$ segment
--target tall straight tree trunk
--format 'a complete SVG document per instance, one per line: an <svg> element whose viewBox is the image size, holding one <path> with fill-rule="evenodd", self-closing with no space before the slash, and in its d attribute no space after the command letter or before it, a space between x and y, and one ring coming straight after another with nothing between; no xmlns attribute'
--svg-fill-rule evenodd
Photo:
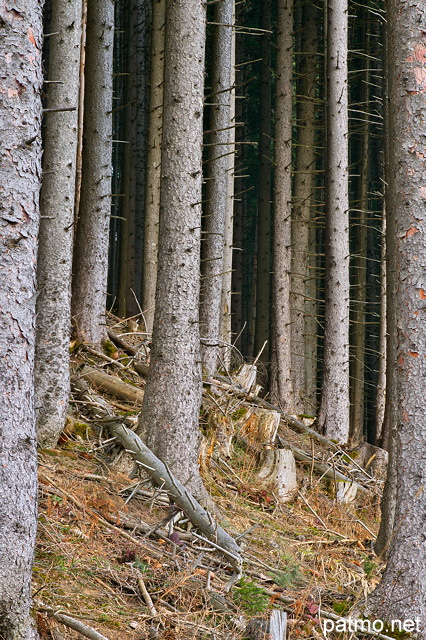
<svg viewBox="0 0 426 640"><path fill-rule="evenodd" d="M160 203L161 161L162 127L163 115L164 59L165 35L165 22L166 0L153 0L152 7L152 30L150 72L150 90L147 153L147 170L145 212L144 222L143 279L142 289L143 293L142 302L147 332L151 333L153 328L158 260L158 255Z"/></svg>
<svg viewBox="0 0 426 640"><path fill-rule="evenodd" d="M208 138L208 173L206 191L205 222L202 249L202 278L200 308L200 325L203 363L206 373L212 375L217 368L219 349L222 345L221 334L221 306L224 263L224 249L226 214L228 203L229 146L231 126L231 99L233 75L232 44L233 40L232 25L234 18L234 0L222 0L214 6L214 20L212 66L212 91L209 101L210 105L210 134Z"/></svg>
<svg viewBox="0 0 426 640"><path fill-rule="evenodd" d="M145 208L146 175L149 170L147 147L147 131L149 92L148 70L149 62L149 10L145 0L131 0L128 10L128 68L129 78L126 97L127 103L124 120L124 139L126 143L124 147L123 170L123 223L120 247L120 274L119 317L137 316L143 308L142 295L142 254L143 220Z"/></svg>
<svg viewBox="0 0 426 640"><path fill-rule="evenodd" d="M273 261L273 317L272 338L271 393L274 401L291 414L294 409L294 391L291 379L291 324L290 301L291 279L291 198L292 140L292 49L293 27L293 7L292 0L278 0L277 34L277 65L275 119L275 183Z"/></svg>
<svg viewBox="0 0 426 640"><path fill-rule="evenodd" d="M260 89L259 104L259 120L260 124L259 141L258 210L257 249L256 315L256 321L254 351L258 354L266 341L267 344L260 358L265 362L270 362L270 320L271 298L271 230L272 144L272 76L271 45L272 7L271 0L266 0L263 4L261 11L261 28L266 31L261 37Z"/></svg>
<svg viewBox="0 0 426 640"><path fill-rule="evenodd" d="M150 369L138 431L152 451L165 462L180 481L199 495L204 492L198 468L199 412L201 397L201 378L198 312L199 304L200 237L201 217L203 91L204 87L205 9L204 0L166 0L166 36L162 164L159 264L153 338Z"/></svg>
<svg viewBox="0 0 426 640"><path fill-rule="evenodd" d="M0 636L3 640L35 640L37 636L30 610L30 586L37 521L37 470L34 392L35 305L36 295L36 259L39 218L39 193L41 174L41 110L42 68L42 2L38 0L26 0L26 3L1 4L0 9L0 52L3 68L0 84L2 99L0 110L0 137L2 141L0 152L0 346L1 350L0 369L1 390L0 399Z"/></svg>
<svg viewBox="0 0 426 640"><path fill-rule="evenodd" d="M312 289L311 277L315 282L315 275L310 268L310 236L311 214L315 191L315 166L316 162L315 147L315 123L318 40L317 27L318 9L309 2L305 2L302 9L301 58L297 88L298 101L297 118L297 144L296 148L292 226L292 267L291 290L292 379L294 388L295 409L297 413L312 414L315 407L312 398L317 393L307 388L308 370L310 374L309 384L316 387L316 375L310 371L312 367L316 373L316 340L312 333L316 333L316 329L312 326L313 306L309 295Z"/></svg>
<svg viewBox="0 0 426 640"><path fill-rule="evenodd" d="M327 142L325 238L326 249L324 360L322 390L319 424L327 436L341 443L347 442L349 434L349 276L348 163L348 110L347 55L348 29L347 0L330 0L328 6L327 27Z"/></svg>
<svg viewBox="0 0 426 640"><path fill-rule="evenodd" d="M231 362L232 324L231 316L232 296L233 238L234 212L234 184L235 162L235 138L236 117L235 80L236 44L235 21L235 0L232 0L231 41L230 84L229 101L230 99L229 130L228 140L227 197L225 215L224 250L222 284L221 315L221 337L224 347L221 357L221 364L229 369Z"/></svg>
<svg viewBox="0 0 426 640"><path fill-rule="evenodd" d="M369 62L368 57L365 61L365 70L361 79L361 89L359 94L360 104L359 109L365 111L367 122L363 123L359 148L357 191L356 202L358 226L356 237L355 255L353 256L354 278L352 289L352 296L353 317L352 340L353 357L350 369L352 382L350 392L350 445L355 448L364 438L365 378L366 313L367 275L367 240L369 153L368 149L370 132L369 121L369 87L370 79ZM363 33L364 49L368 52L369 34L368 8L363 15L364 22Z"/></svg>
<svg viewBox="0 0 426 640"><path fill-rule="evenodd" d="M86 56L85 69L85 99L81 196L74 257L74 271L72 301L72 314L79 337L90 343L98 344L106 337L105 320L110 212L111 206L112 91L112 74L114 19L114 0L92 0L88 3Z"/></svg>
<svg viewBox="0 0 426 640"><path fill-rule="evenodd" d="M36 331L35 383L38 443L43 446L54 446L64 426L69 396L69 346L71 322L71 282L76 172L76 159L78 136L78 113L82 2L71 3L66 1L53 3L50 27L51 36L49 55L49 76L47 109L67 108L71 111L47 111L46 120L43 168L44 175L40 201L41 215L37 268L38 284Z"/></svg>
<svg viewBox="0 0 426 640"><path fill-rule="evenodd" d="M382 222L381 266L381 273L380 314L379 354L379 366L377 387L376 394L376 440L375 444L381 446L383 431L386 400L386 378L387 356L387 330L388 326L387 315L387 275L386 224L386 207L384 207L382 213L383 217Z"/></svg>
<svg viewBox="0 0 426 640"><path fill-rule="evenodd" d="M392 0L388 3L389 125L389 165L387 211L388 221L393 237L387 246L390 263L394 268L393 301L394 316L390 328L392 341L396 344L396 365L392 391L395 395L394 428L396 432L394 455L396 467L396 509L387 565L381 581L375 592L369 596L367 610L385 620L418 620L418 628L413 630L413 636L420 640L426 639L426 538L425 534L426 484L425 445L426 441L425 378L426 333L424 329L426 289L425 265L426 261L426 223L425 219L426 173L424 158L424 97L426 90L426 7L421 3L404 3Z"/></svg>

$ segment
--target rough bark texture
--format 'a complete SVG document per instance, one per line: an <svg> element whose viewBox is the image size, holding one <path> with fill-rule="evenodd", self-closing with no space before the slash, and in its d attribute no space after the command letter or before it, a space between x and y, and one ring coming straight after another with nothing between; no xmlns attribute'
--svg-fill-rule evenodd
<svg viewBox="0 0 426 640"><path fill-rule="evenodd" d="M0 345L1 349L0 370L1 389L0 401L0 637L4 640L34 640L37 636L30 614L30 584L36 529L37 505L37 473L33 366L34 368L36 254L39 217L39 191L41 175L41 114L42 60L41 55L42 33L42 2L38 0L22 0L13 3L13 8L7 8L4 2L0 7L0 56L2 63L0 86L2 101L0 112L0 233Z"/></svg>
<svg viewBox="0 0 426 640"><path fill-rule="evenodd" d="M159 260L154 328L149 377L139 424L139 434L158 457L169 465L172 471L182 483L199 495L203 491L197 463L199 439L198 421L201 398L201 375L198 325L201 205L202 118L203 110L205 21L205 6L202 0L183 0L178 3L168 0L166 8L166 32L163 138Z"/></svg>
<svg viewBox="0 0 426 640"><path fill-rule="evenodd" d="M261 355L261 361L270 363L270 320L271 298L271 227L272 143L272 85L271 62L271 33L263 33L261 43L260 89L259 104L259 120L260 124L259 143L258 207L257 256L256 307L256 320L254 350L258 354L267 340L267 344ZM271 0L265 0L261 18L261 28L271 32Z"/></svg>
<svg viewBox="0 0 426 640"><path fill-rule="evenodd" d="M221 337L221 309L225 228L228 194L229 152L231 107L232 65L232 29L231 25L234 17L234 0L223 0L215 5L213 41L212 65L212 92L208 100L211 109L210 126L210 134L208 138L208 175L206 191L205 221L202 248L202 280L200 306L200 327L202 343L202 358L206 373L213 374L217 367L219 348L222 344Z"/></svg>
<svg viewBox="0 0 426 640"><path fill-rule="evenodd" d="M395 523L390 543L387 567L378 588L369 598L368 610L384 619L419 619L420 632L412 634L422 640L426 639L426 537L425 533L426 483L425 449L426 427L424 392L426 341L425 325L426 274L426 224L424 215L426 192L425 186L426 174L424 158L424 131L425 123L424 94L426 90L426 9L423 4L392 0L388 5L389 57L389 197L387 201L388 225L394 229L392 244L388 243L388 254L395 266L393 303L396 330L390 338L396 342L395 396L396 400L395 424L396 436L394 453L397 466Z"/></svg>
<svg viewBox="0 0 426 640"><path fill-rule="evenodd" d="M78 135L78 111L81 29L81 3L68 0L52 3L52 13L49 31L54 34L50 38L49 76L47 108L52 109L66 108L75 110L60 112L47 112L43 164L44 173L40 204L41 214L37 270L38 286L37 306L35 378L37 429L38 442L40 446L55 446L64 425L70 389L69 370L69 348L71 313L71 280L74 221L74 203L76 176L76 158Z"/></svg>
<svg viewBox="0 0 426 640"><path fill-rule="evenodd" d="M324 359L322 394L319 418L319 425L328 437L342 443L347 442L349 434L349 262L348 177L348 99L347 76L347 41L348 27L347 0L331 0L328 5L327 27L328 31L327 52L327 156L326 179L326 240L325 313Z"/></svg>
<svg viewBox="0 0 426 640"><path fill-rule="evenodd" d="M365 379L366 310L367 296L367 251L368 209L369 195L368 191L369 165L369 145L370 129L368 116L362 127L358 149L358 170L355 219L358 227L356 237L355 250L352 257L353 277L351 296L353 314L352 318L353 322L351 333L352 356L350 366L351 387L350 392L350 446L354 447L364 439ZM371 107L369 102L370 96L369 86L370 82L370 61L366 59L360 91L359 100L362 107L367 113ZM370 27L368 10L364 10L363 45L364 51L370 51L369 42L369 31Z"/></svg>
<svg viewBox="0 0 426 640"><path fill-rule="evenodd" d="M277 70L275 114L276 118L275 133L275 199L273 255L273 332L271 382L271 394L274 402L291 414L294 408L293 389L291 379L291 324L290 301L291 261L291 196L292 130L292 63L293 7L292 0L279 0L278 5L277 34Z"/></svg>
<svg viewBox="0 0 426 640"><path fill-rule="evenodd" d="M106 337L105 324L105 314L108 258L109 228L111 199L112 91L112 72L114 17L114 0L93 0L88 3L86 59L85 68L85 102L81 197L74 258L74 271L72 305L72 313L79 336L89 343L99 343Z"/></svg>
<svg viewBox="0 0 426 640"><path fill-rule="evenodd" d="M165 20L166 0L154 0L152 7L152 27L150 83L150 95L147 152L147 174L144 231L144 245L143 292L142 303L147 331L151 333L153 329L157 272L158 242L160 206L161 152L163 109L164 64L165 28Z"/></svg>
<svg viewBox="0 0 426 640"><path fill-rule="evenodd" d="M316 376L316 335L316 328L312 326L313 315L312 304L308 294L312 288L311 278L315 279L315 275L310 267L310 234L311 214L311 206L314 200L316 153L315 144L315 104L317 69L317 52L318 46L317 23L318 9L314 6L305 2L303 9L302 18L301 49L302 55L297 86L298 101L297 124L297 140L295 164L293 210L291 235L292 241L291 311L292 317L291 331L292 335L292 379L294 387L295 408L297 413L311 414L315 412ZM309 385L315 387L313 392L311 387L308 393L307 382L309 376Z"/></svg>
<svg viewBox="0 0 426 640"><path fill-rule="evenodd" d="M120 317L139 315L142 304L142 254L143 218L145 210L145 195L146 173L149 167L147 155L147 117L149 93L148 70L149 38L149 8L144 0L132 0L128 5L129 35L127 59L129 78L127 89L127 99L126 114L124 118L124 141L123 176L123 216L120 249L120 266L119 301L118 313Z"/></svg>
<svg viewBox="0 0 426 640"><path fill-rule="evenodd" d="M224 346L221 356L221 364L229 369L231 365L232 346L231 348L232 338L231 313L232 299L233 236L234 218L234 184L235 162L235 129L236 123L235 74L236 37L235 28L231 28L231 35L230 87L229 98L230 104L229 123L228 144L227 195L225 215L224 249L222 282L221 317L221 336ZM232 0L232 25L235 25L235 0Z"/></svg>

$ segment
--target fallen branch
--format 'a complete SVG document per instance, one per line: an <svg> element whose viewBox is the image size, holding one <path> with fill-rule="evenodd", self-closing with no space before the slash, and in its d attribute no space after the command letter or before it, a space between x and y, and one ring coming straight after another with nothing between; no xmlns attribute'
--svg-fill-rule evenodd
<svg viewBox="0 0 426 640"><path fill-rule="evenodd" d="M139 405L142 405L144 394L142 390L129 384L124 382L116 376L114 376L101 372L94 368L89 366L85 366L80 373L81 377L90 382L100 389L126 402Z"/></svg>
<svg viewBox="0 0 426 640"><path fill-rule="evenodd" d="M51 617L68 627L78 632L91 640L109 640L108 638L91 627L67 615L48 607L43 606L38 608L38 611L47 613Z"/></svg>
<svg viewBox="0 0 426 640"><path fill-rule="evenodd" d="M150 613L153 617L157 615L157 610L156 610L150 595L142 578L140 576L137 581L139 590L147 605Z"/></svg>
<svg viewBox="0 0 426 640"><path fill-rule="evenodd" d="M105 409L102 425L107 427L111 433L127 452L133 456L137 464L140 464L149 475L156 485L162 487L196 527L205 535L208 540L219 546L222 552L228 559L235 570L240 575L242 564L241 550L235 540L221 527L214 520L210 513L203 508L192 495L173 475L167 465L154 455L152 451L144 444L138 435L124 425L121 418L112 415ZM92 403L97 396L88 388L86 381L81 378L73 379L73 386L78 390L80 398L86 398ZM96 407L96 413L99 418L100 408Z"/></svg>
<svg viewBox="0 0 426 640"><path fill-rule="evenodd" d="M210 541L219 546L222 553L228 557L232 566L240 573L242 560L239 547L233 538L213 520L211 514L202 507L191 494L173 475L168 467L158 458L152 452L132 430L125 427L119 419L115 418L104 422L110 432L134 458L148 473L156 484L166 490L173 501L186 515L191 521L206 537Z"/></svg>

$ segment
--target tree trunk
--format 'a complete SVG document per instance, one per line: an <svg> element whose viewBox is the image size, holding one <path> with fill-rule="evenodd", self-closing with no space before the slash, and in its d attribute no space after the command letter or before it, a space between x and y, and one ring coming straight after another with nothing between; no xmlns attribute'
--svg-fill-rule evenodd
<svg viewBox="0 0 426 640"><path fill-rule="evenodd" d="M312 287L311 277L315 283L315 274L311 274L310 261L310 242L311 208L314 201L315 175L315 125L318 39L317 30L318 9L307 2L303 5L301 43L301 61L297 86L298 101L297 118L297 141L295 161L294 189L292 225L292 266L291 287L292 377L296 412L300 414L312 414L315 410L316 381L316 335L316 328L312 326L313 306L308 294ZM315 393L307 389L308 367L315 371L309 375L309 385L315 387Z"/></svg>
<svg viewBox="0 0 426 640"><path fill-rule="evenodd" d="M71 317L71 282L75 188L76 180L76 159L78 136L78 111L82 6L80 2L53 2L49 31L53 34L50 39L49 62L49 76L47 109L69 108L74 110L47 112L43 164L44 175L40 202L41 216L37 267L38 285L36 328L35 384L38 443L42 446L54 446L64 426L70 389L69 372L69 348Z"/></svg>
<svg viewBox="0 0 426 640"><path fill-rule="evenodd" d="M426 420L424 398L426 335L424 328L424 314L426 294L425 266L426 258L426 224L424 215L426 171L424 161L424 94L426 90L426 70L425 49L426 9L419 3L405 4L392 0L388 6L389 51L389 169L387 207L388 225L393 231L392 243L388 243L388 255L394 267L393 297L394 321L389 329L392 333L391 339L396 345L396 364L394 384L396 441L393 455L397 466L395 519L386 569L379 585L368 600L368 612L387 620L416 620L418 627L412 631L415 637L424 640L426 636L426 543L424 519L426 505L424 448L426 440Z"/></svg>
<svg viewBox="0 0 426 640"><path fill-rule="evenodd" d="M160 209L161 153L163 109L164 63L165 31L165 20L166 0L154 0L152 4L152 30L150 72L150 88L147 154L147 173L144 228L144 248L143 287L142 307L144 314L147 333L152 333L155 308L155 296L157 275L158 241Z"/></svg>
<svg viewBox="0 0 426 640"><path fill-rule="evenodd" d="M254 351L258 354L267 340L267 344L262 353L261 360L266 363L270 363L270 319L271 297L271 241L272 157L272 85L271 38L272 18L271 13L272 9L271 0L266 0L262 9L261 18L261 28L267 31L261 37L261 51L259 113L260 130L259 135L259 160L258 197L257 250L256 314L255 340Z"/></svg>
<svg viewBox="0 0 426 640"><path fill-rule="evenodd" d="M221 336L224 346L221 356L221 363L229 370L231 363L232 347L230 346L232 342L231 310L232 302L233 237L234 211L234 184L235 162L235 135L236 119L235 78L236 74L235 69L236 42L235 25L235 0L232 0L231 58L230 67L230 88L229 96L230 104L229 125L228 144L227 195L225 215L224 249L223 264L221 310Z"/></svg>
<svg viewBox="0 0 426 640"><path fill-rule="evenodd" d="M132 0L129 4L128 12L127 67L128 76L127 89L124 99L126 106L124 113L124 148L122 188L123 198L123 216L120 247L120 269L118 311L119 317L137 316L143 308L141 274L142 252L141 234L145 203L144 204L146 173L149 166L147 158L147 110L149 87L147 78L149 31L148 9L145 0Z"/></svg>
<svg viewBox="0 0 426 640"><path fill-rule="evenodd" d="M213 375L217 367L218 357L221 352L221 309L224 256L225 225L228 200L229 147L231 126L231 89L233 84L232 53L233 36L231 27L234 17L234 0L222 0L215 4L212 63L212 91L208 99L210 106L210 134L208 138L208 174L206 190L205 220L202 247L202 279L200 305L200 324L203 365L207 374Z"/></svg>
<svg viewBox="0 0 426 640"><path fill-rule="evenodd" d="M329 0L327 20L327 146L325 240L326 249L324 364L319 425L328 437L342 443L347 442L349 435L349 263L348 178L348 98L347 75L347 37L348 31L347 0Z"/></svg>
<svg viewBox="0 0 426 640"><path fill-rule="evenodd" d="M0 360L0 376L2 391L0 395L0 522L0 637L5 640L34 640L38 637L30 613L30 585L37 520L37 471L34 390L34 368L36 277L36 258L39 217L39 194L41 170L41 102L40 97L42 86L42 3L38 0L28 0L9 9L4 2L0 8L0 54L3 66L2 79L2 102L0 112L1 159L0 164L0 283L0 346L2 356Z"/></svg>
<svg viewBox="0 0 426 640"><path fill-rule="evenodd" d="M198 325L202 164L202 124L204 77L205 7L203 0L183 0L178 3L168 0L166 7L166 36L162 168L159 260L154 328L150 369L138 431L146 443L160 459L168 464L175 475L182 483L199 495L204 492L198 466L199 427L198 423L201 398L201 376Z"/></svg>
<svg viewBox="0 0 426 640"><path fill-rule="evenodd" d="M81 196L74 257L74 271L72 305L72 314L79 337L89 343L98 344L106 337L105 318L110 213L111 201L112 89L112 75L114 16L114 0L93 0L88 3L85 75L85 101Z"/></svg>
<svg viewBox="0 0 426 640"><path fill-rule="evenodd" d="M292 0L279 0L278 5L277 32L277 69L275 115L275 185L273 259L273 310L271 384L271 395L275 403L291 414L294 409L294 391L291 379L291 325L290 302L291 267L291 197L292 139L292 49L293 27L293 7Z"/></svg>

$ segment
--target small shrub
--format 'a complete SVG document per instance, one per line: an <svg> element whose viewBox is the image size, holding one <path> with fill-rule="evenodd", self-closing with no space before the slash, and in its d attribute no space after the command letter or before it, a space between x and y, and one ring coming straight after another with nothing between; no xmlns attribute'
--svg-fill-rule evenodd
<svg viewBox="0 0 426 640"><path fill-rule="evenodd" d="M249 614L259 614L264 612L269 607L270 599L266 592L254 582L243 577L237 584L237 590L234 592L233 597L235 604L243 609Z"/></svg>

